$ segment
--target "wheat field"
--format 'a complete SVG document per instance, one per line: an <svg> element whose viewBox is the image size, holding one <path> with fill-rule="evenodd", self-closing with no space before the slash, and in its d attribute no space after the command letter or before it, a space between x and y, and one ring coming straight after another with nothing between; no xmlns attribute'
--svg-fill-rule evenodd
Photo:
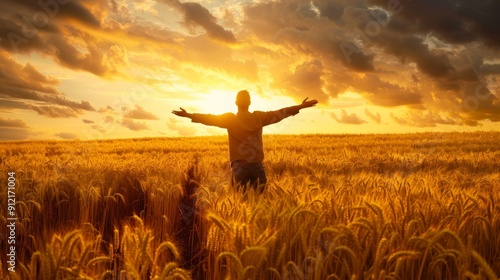
<svg viewBox="0 0 500 280"><path fill-rule="evenodd" d="M268 183L264 194L234 192L229 183L230 174L226 137L165 138L87 141L45 141L5 142L0 146L2 243L1 266L3 279L350 279L498 279L500 269L500 132L476 132L472 133L436 133L369 135L268 135L264 137ZM7 272L6 216L7 172L16 172L16 246L17 264L15 273Z"/></svg>

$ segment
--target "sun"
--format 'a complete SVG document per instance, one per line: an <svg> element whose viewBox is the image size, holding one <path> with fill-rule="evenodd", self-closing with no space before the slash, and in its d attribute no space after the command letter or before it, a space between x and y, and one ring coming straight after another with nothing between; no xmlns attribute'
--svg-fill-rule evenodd
<svg viewBox="0 0 500 280"><path fill-rule="evenodd" d="M236 113L238 109L235 103L236 97L238 90L233 91L229 90L211 90L210 92L202 95L194 104L200 113L218 114L222 114L230 112ZM272 96L272 98L264 98L258 93L250 91L251 99L251 104L249 109L251 112L256 110L263 111L268 111L280 109L287 106L296 105L296 103L290 98L285 96L277 95Z"/></svg>
<svg viewBox="0 0 500 280"><path fill-rule="evenodd" d="M217 114L221 114L229 112L235 113L237 111L237 107L235 104L235 100L237 92L228 91L222 90L211 90L209 93L205 94L200 98L199 102L196 102L198 106L204 113Z"/></svg>

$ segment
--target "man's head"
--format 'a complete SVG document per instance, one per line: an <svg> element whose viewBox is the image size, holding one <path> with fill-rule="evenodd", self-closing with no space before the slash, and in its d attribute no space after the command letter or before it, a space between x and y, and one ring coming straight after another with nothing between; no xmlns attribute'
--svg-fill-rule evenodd
<svg viewBox="0 0 500 280"><path fill-rule="evenodd" d="M246 90L240 90L237 95L235 104L237 105L239 110L243 109L244 110L248 110L248 108L251 103L250 95L248 91Z"/></svg>

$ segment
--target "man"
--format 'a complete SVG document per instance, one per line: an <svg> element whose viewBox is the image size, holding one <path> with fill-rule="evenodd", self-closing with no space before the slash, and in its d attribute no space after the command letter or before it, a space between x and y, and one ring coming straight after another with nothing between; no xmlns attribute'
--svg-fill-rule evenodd
<svg viewBox="0 0 500 280"><path fill-rule="evenodd" d="M232 171L232 182L238 189L242 187L244 192L248 186L261 192L263 191L267 180L262 162L264 158L262 136L262 127L276 123L287 117L295 115L302 109L315 106L318 102L315 100L308 101L307 98L299 105L283 108L279 110L266 112L260 111L249 112L249 107L251 103L250 94L245 89L237 93L236 102L238 109L237 114L231 113L227 113L220 115L202 114L188 113L182 108L178 111L171 111L177 116L190 118L192 122L225 128L228 132L230 159Z"/></svg>

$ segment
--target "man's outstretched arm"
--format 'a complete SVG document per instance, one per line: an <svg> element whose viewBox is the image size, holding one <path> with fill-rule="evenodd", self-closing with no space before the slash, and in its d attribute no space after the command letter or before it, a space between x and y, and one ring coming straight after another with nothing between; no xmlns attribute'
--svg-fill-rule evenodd
<svg viewBox="0 0 500 280"><path fill-rule="evenodd" d="M205 124L206 125L215 126L223 128L227 128L228 118L227 114L219 115L206 114L188 113L185 109L181 108L180 109L179 111L173 110L172 113L178 116L183 117L190 118L192 122Z"/></svg>
<svg viewBox="0 0 500 280"><path fill-rule="evenodd" d="M275 111L265 112L265 118L263 118L263 125L267 125L276 123L287 117L292 116L298 114L301 109L309 108L314 106L319 102L315 99L309 101L306 97L301 104L293 106L283 108Z"/></svg>

